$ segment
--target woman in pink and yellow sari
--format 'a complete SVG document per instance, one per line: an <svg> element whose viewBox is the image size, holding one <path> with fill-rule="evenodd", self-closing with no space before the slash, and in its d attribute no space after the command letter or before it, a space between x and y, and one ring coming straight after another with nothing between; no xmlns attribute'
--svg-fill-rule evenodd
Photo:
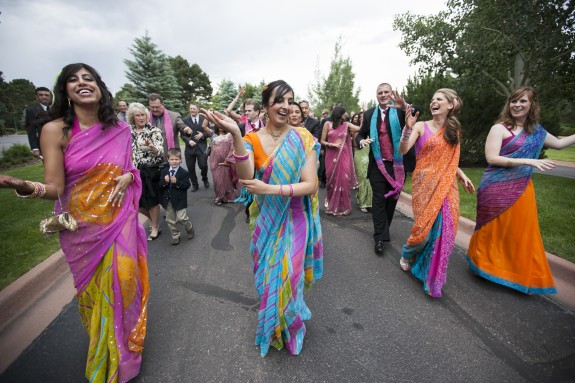
<svg viewBox="0 0 575 383"><path fill-rule="evenodd" d="M293 102L294 93L290 86L281 79L267 85L262 92L262 105L268 116L268 122L264 129L247 133L243 141L238 126L230 119L218 113L203 111L209 119L232 134L234 141L234 154L237 172L243 185L254 197L250 210L252 236L250 250L252 256L255 285L260 301L256 342L263 357L268 353L270 345L278 349L285 347L293 355L300 355L306 330L304 321L311 319L311 313L304 300L304 286L308 287L323 274L323 251L317 190L317 168L320 146L306 128L293 127L288 124L289 105Z"/></svg>
<svg viewBox="0 0 575 383"><path fill-rule="evenodd" d="M527 294L556 294L555 284L547 260L538 222L535 194L531 176L534 168L544 171L555 168L553 161L538 158L543 147L559 149L575 144L575 135L559 139L546 131L539 123L540 115L539 100L533 88L521 86L510 95L501 113L500 119L491 129L486 140L485 154L489 167L485 170L478 189L477 214L476 226L468 251L468 260L471 270L478 275L488 280Z"/></svg>
<svg viewBox="0 0 575 383"><path fill-rule="evenodd" d="M412 105L408 106L406 113L406 122L400 142L399 152L405 155L414 144L416 148L416 166L412 178L412 199L414 218L414 224L406 244L403 248L400 265L404 271L409 271L423 282L426 293L433 297L441 297L442 288L446 281L448 261L453 249L459 216L459 193L456 178L461 182L465 190L471 193L475 191L473 184L458 166L460 155L460 136L461 126L456 116L463 105L455 90L443 88L436 91L430 103L430 108L433 119L425 122L416 122L419 112L412 116Z"/></svg>
<svg viewBox="0 0 575 383"><path fill-rule="evenodd" d="M320 141L326 148L325 160L327 185L327 194L325 202L326 213L336 216L349 215L351 212L351 200L350 193L352 189L358 186L353 158L353 150L351 140L352 133L358 133L361 127L346 122L347 113L343 106L337 106L332 110L331 121L327 121L324 125Z"/></svg>
<svg viewBox="0 0 575 383"><path fill-rule="evenodd" d="M76 231L61 230L60 243L73 276L82 322L90 338L85 376L91 382L127 382L139 373L146 329L147 305L149 290L147 264L147 245L144 228L138 221L138 204L141 192L141 182L139 173L132 164L130 127L124 122L118 121L112 108L112 96L98 74L92 67L81 63L64 66L55 85L51 120L43 127L41 141L45 170L45 184L1 176L0 186L14 188L19 196L26 198L43 198L56 200L55 213L67 212L77 221L78 227Z"/></svg>

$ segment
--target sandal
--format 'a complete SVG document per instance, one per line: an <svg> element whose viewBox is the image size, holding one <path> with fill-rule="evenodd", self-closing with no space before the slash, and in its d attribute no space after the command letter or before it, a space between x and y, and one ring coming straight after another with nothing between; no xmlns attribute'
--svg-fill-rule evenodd
<svg viewBox="0 0 575 383"><path fill-rule="evenodd" d="M408 260L403 257L401 257L400 260L400 266L403 271L407 271L406 272L411 270L411 267L408 261Z"/></svg>
<svg viewBox="0 0 575 383"><path fill-rule="evenodd" d="M154 237L151 232L147 239L148 241L152 241L158 238L158 237L161 233L161 229L158 227L157 229L156 227L157 233ZM152 232L154 229L155 228L152 228Z"/></svg>

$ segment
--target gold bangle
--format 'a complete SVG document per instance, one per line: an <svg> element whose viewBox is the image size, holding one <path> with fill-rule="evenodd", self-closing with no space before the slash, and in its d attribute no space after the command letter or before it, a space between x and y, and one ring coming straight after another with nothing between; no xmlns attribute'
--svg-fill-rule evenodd
<svg viewBox="0 0 575 383"><path fill-rule="evenodd" d="M25 181L26 184L31 186L35 189L30 194L26 195L19 194L17 190L15 188L15 192L18 197L27 199L42 198L46 193L46 187L43 183L35 182Z"/></svg>

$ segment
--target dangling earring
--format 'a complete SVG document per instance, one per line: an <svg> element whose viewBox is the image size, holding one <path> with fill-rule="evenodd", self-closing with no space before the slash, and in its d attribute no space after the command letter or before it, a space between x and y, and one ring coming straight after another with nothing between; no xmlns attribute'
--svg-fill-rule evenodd
<svg viewBox="0 0 575 383"><path fill-rule="evenodd" d="M68 97L68 104L71 109L71 101Z"/></svg>

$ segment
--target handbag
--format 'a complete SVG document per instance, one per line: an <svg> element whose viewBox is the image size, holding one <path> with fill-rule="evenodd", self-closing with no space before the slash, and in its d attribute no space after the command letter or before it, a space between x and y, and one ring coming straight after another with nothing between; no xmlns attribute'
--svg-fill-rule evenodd
<svg viewBox="0 0 575 383"><path fill-rule="evenodd" d="M48 237L63 230L68 230L73 232L77 230L78 226L76 221L73 216L68 213L69 212L65 212L60 214L51 216L47 218L41 220L40 225L40 230L42 234L46 237Z"/></svg>

